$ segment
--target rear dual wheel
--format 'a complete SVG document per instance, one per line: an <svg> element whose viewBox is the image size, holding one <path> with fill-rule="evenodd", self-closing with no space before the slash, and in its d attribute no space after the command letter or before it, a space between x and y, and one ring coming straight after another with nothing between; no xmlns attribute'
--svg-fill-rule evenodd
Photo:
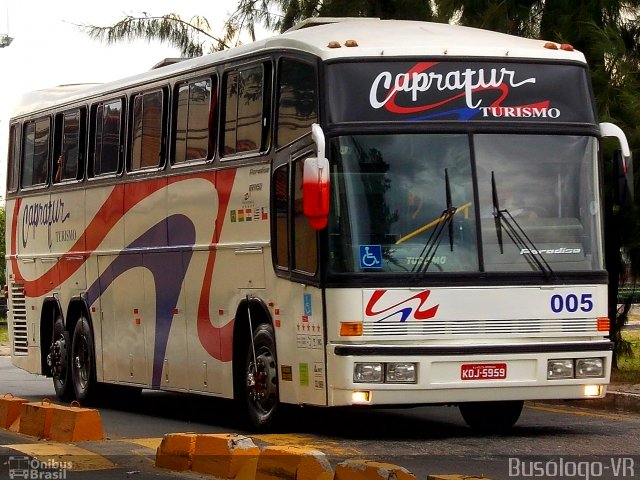
<svg viewBox="0 0 640 480"><path fill-rule="evenodd" d="M63 401L68 401L73 399L74 393L71 377L71 366L70 362L71 348L70 336L65 327L61 317L57 317L54 323L52 339L49 353L47 357L47 362L52 374L54 387L57 397Z"/></svg>
<svg viewBox="0 0 640 480"><path fill-rule="evenodd" d="M76 324L73 334L71 352L71 379L76 399L82 403L90 403L95 396L97 387L94 343L94 339L91 326L86 318L80 317Z"/></svg>

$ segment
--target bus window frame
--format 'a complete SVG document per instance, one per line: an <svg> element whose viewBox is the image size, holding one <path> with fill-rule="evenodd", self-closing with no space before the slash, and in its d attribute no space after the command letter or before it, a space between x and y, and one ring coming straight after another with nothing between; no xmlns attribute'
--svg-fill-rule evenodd
<svg viewBox="0 0 640 480"><path fill-rule="evenodd" d="M171 105L170 120L168 124L170 132L169 137L169 147L170 151L169 160L170 168L182 169L191 166L211 163L215 160L218 147L219 130L221 85L220 76L215 70L205 75L201 75L190 77L180 78L176 80L171 89ZM208 142L207 153L206 157L190 159L180 162L176 162L176 138L178 114L179 88L207 80L211 82L211 93L209 99ZM212 113L212 100L215 94L216 100ZM212 130L212 123L215 128ZM213 147L211 143L213 137Z"/></svg>
<svg viewBox="0 0 640 480"><path fill-rule="evenodd" d="M85 177L87 167L86 162L87 156L86 152L88 139L87 132L87 108L84 104L69 108L55 114L54 125L53 155L50 167L52 174L51 186L56 189L65 186L82 182ZM79 115L79 125L78 160L75 178L62 178L57 183L53 176L55 163L61 154L64 143L62 140L66 115L77 111ZM58 131L58 124L60 124L62 130Z"/></svg>
<svg viewBox="0 0 640 480"><path fill-rule="evenodd" d="M168 121L169 87L165 85L160 86L155 86L151 88L134 92L128 96L128 114L123 114L127 119L125 130L126 143L124 146L126 153L125 158L126 158L124 170L126 170L127 175L138 175L153 172L163 171L167 164L167 143ZM135 122L134 121L135 109L134 105L137 98L143 98L147 95L153 94L159 92L162 96L160 154L161 161L158 166L143 167L135 169L132 168L134 143L133 139ZM144 122L144 107L142 111L143 120Z"/></svg>
<svg viewBox="0 0 640 480"><path fill-rule="evenodd" d="M126 134L128 130L127 117L127 98L122 92L120 94L102 99L95 102L91 103L89 111L89 124L87 144L87 159L86 163L87 169L87 178L90 182L121 177L124 171L124 152L127 146L125 142ZM119 100L122 110L120 117L119 148L118 157L118 165L116 171L112 172L95 174L95 161L96 119L98 107L113 103Z"/></svg>
<svg viewBox="0 0 640 480"><path fill-rule="evenodd" d="M51 112L26 120L22 123L21 141L20 150L19 187L20 191L28 192L35 191L44 190L49 187L51 179L51 174L50 170L52 149L52 133L54 133L52 115ZM32 184L24 187L22 175L24 171L25 158L24 157L25 152L24 143L26 138L25 131L30 124L36 124L40 121L46 119L48 122L48 131L49 129L47 144L47 158L45 162L47 169L46 180L42 183Z"/></svg>
<svg viewBox="0 0 640 480"><path fill-rule="evenodd" d="M271 56L254 58L241 63L224 65L220 76L219 89L220 93L218 101L219 107L219 113L218 132L216 149L217 155L221 163L261 156L269 155L273 148L274 105L275 59ZM225 155L223 151L224 145L227 99L226 95L228 76L232 73L239 73L258 66L262 68L262 120L260 145L258 149L247 151L235 152ZM236 119L236 146L237 144L237 117Z"/></svg>
<svg viewBox="0 0 640 480"><path fill-rule="evenodd" d="M17 193L20 187L21 177L21 170L23 121L15 121L10 124L8 143L8 151L10 155L8 159L7 169L6 188L7 193ZM10 180L13 179L13 184L10 189Z"/></svg>

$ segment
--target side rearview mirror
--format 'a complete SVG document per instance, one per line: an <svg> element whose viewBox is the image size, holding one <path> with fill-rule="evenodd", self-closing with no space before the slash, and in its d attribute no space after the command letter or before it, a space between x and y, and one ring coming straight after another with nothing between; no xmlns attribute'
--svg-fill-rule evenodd
<svg viewBox="0 0 640 480"><path fill-rule="evenodd" d="M329 177L329 164L328 160L325 156L325 144L324 135L320 126L316 124L312 124L312 137L315 144L316 144L317 156L305 159L303 173L303 213L309 220L312 227L316 230L320 230L326 227L328 222L330 190Z"/></svg>
<svg viewBox="0 0 640 480"><path fill-rule="evenodd" d="M601 133L602 137L613 137L618 140L620 147L614 153L614 157L616 176L614 187L616 203L627 208L634 203L634 178L632 158L630 149L624 132L617 126L611 123L600 123Z"/></svg>

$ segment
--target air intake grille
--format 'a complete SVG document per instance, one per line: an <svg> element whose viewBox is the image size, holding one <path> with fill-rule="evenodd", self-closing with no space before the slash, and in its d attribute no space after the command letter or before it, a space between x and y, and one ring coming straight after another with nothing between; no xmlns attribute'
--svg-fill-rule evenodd
<svg viewBox="0 0 640 480"><path fill-rule="evenodd" d="M28 355L28 342L27 319L26 305L24 291L24 286L20 284L11 284L11 310L13 322L12 324L13 336L13 355Z"/></svg>
<svg viewBox="0 0 640 480"><path fill-rule="evenodd" d="M527 336L534 337L563 336L569 334L579 336L597 335L597 327L595 319L554 319L500 320L495 319L491 320L469 320L461 321L443 320L439 321L429 320L420 322L370 323L363 323L363 336L450 336L456 338L478 336L488 337L492 336L509 337Z"/></svg>

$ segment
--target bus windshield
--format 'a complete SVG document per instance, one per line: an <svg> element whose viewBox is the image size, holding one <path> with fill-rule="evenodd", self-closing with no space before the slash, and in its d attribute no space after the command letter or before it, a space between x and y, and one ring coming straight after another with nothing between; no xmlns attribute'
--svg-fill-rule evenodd
<svg viewBox="0 0 640 480"><path fill-rule="evenodd" d="M601 226L596 164L597 142L594 137L560 135L434 134L343 135L331 141L332 207L329 223L330 271L334 273L366 272L428 274L463 272L533 272L541 270L540 261L552 272L603 270L602 247L598 236Z"/></svg>

